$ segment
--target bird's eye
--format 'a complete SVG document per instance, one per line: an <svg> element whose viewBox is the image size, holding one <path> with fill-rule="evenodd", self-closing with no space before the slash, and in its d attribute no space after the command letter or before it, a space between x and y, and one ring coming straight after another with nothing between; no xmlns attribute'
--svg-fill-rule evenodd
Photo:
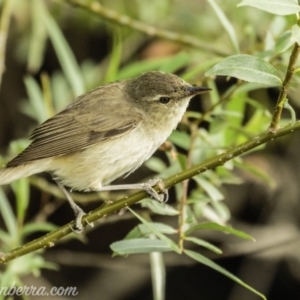
<svg viewBox="0 0 300 300"><path fill-rule="evenodd" d="M165 104L169 103L170 100L172 100L168 97L160 97L159 100L160 103Z"/></svg>

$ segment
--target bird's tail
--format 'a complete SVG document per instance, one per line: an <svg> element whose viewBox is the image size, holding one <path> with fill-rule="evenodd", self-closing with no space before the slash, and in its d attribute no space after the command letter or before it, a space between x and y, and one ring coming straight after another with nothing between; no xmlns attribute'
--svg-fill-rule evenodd
<svg viewBox="0 0 300 300"><path fill-rule="evenodd" d="M3 185L8 184L21 178L30 176L31 175L45 171L48 169L47 167L49 163L49 159L42 159L40 160L34 161L32 162L17 166L11 167L4 167L4 168L0 170L0 185Z"/></svg>

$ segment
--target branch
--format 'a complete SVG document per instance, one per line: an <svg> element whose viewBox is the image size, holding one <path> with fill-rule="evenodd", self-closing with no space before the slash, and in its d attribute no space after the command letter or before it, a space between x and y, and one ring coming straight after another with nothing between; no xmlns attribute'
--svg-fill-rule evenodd
<svg viewBox="0 0 300 300"><path fill-rule="evenodd" d="M164 181L165 187L169 188L180 182L211 169L221 166L228 161L246 152L267 142L289 134L297 130L300 130L300 121L287 126L274 132L269 131L253 138L253 139L234 147L221 154L206 160L200 164L172 176ZM71 228L75 225L74 220L56 230L45 235L37 239L15 249L9 252L0 254L0 263L5 263L14 259L42 248L51 247L55 245L55 242L72 232ZM83 224L94 222L107 215L113 214L123 208L134 204L148 196L145 191L140 191L128 197L125 197L113 203L98 208L91 212L83 218ZM158 186L155 190L159 191Z"/></svg>
<svg viewBox="0 0 300 300"><path fill-rule="evenodd" d="M290 85L296 66L300 50L300 46L296 43L295 44L290 57L289 63L285 77L282 86L280 93L278 97L277 103L275 107L271 123L269 129L271 131L275 131L279 128L279 124L281 117L282 111L287 100L288 89Z"/></svg>
<svg viewBox="0 0 300 300"><path fill-rule="evenodd" d="M82 0L67 0L65 1L71 4L80 7L101 17L116 24L121 26L125 26L137 31L141 32L147 35L156 37L168 40L174 42L179 43L208 52L216 54L222 56L228 56L229 54L222 50L204 42L190 35L181 34L174 32L158 28L133 19L126 15L120 14L113 10L107 8L95 1L88 3Z"/></svg>

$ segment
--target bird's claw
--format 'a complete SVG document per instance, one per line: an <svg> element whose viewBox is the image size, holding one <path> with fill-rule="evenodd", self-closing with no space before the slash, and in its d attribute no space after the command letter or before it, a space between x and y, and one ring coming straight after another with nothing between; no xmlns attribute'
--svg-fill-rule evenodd
<svg viewBox="0 0 300 300"><path fill-rule="evenodd" d="M86 225L82 225L82 218L87 214L78 206L77 206L75 211L74 209L75 217L75 225L73 226L70 225L71 230L75 233L77 234L81 234L83 231L85 226L88 225L93 228L94 226L94 224L89 222L86 220L85 219Z"/></svg>
<svg viewBox="0 0 300 300"><path fill-rule="evenodd" d="M169 198L168 189L166 189L164 184L162 180L158 178L154 179L151 179L143 184L143 189L154 199L162 203L166 203L167 202ZM153 188L156 184L157 185L162 193L163 194L160 194Z"/></svg>

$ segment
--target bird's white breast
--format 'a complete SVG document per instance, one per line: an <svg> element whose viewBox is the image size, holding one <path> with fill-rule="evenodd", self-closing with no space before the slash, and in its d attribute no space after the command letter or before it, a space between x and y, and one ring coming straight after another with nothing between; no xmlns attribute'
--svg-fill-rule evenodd
<svg viewBox="0 0 300 300"><path fill-rule="evenodd" d="M130 132L116 138L104 141L90 147L82 151L54 158L53 163L53 172L56 179L60 180L62 184L78 190L96 190L109 183L115 179L127 173L131 173L135 170L154 153L157 148L166 140L181 119L186 109L189 99L186 99L185 103L181 103L176 109L173 115L166 114L161 116L159 123L155 123L150 119L146 119Z"/></svg>

